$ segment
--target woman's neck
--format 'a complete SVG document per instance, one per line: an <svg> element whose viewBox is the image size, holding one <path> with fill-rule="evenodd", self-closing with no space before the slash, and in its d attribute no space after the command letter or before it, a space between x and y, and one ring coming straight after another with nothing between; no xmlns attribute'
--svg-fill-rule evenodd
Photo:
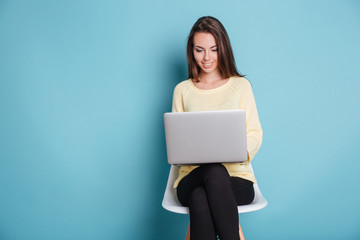
<svg viewBox="0 0 360 240"><path fill-rule="evenodd" d="M219 71L208 73L201 72L199 76L199 81L205 83L205 84L208 83L212 83L222 80L223 78L220 73Z"/></svg>
<svg viewBox="0 0 360 240"><path fill-rule="evenodd" d="M221 86L225 84L230 79L226 78L225 79L219 74L221 73L205 73L207 74L201 73L198 80L200 81L198 82L193 82L195 86L199 88L200 89L206 90L216 88Z"/></svg>

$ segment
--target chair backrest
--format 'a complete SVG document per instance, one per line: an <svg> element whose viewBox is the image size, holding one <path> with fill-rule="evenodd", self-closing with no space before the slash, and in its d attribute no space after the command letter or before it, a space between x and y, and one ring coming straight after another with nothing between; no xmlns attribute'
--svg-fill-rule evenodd
<svg viewBox="0 0 360 240"><path fill-rule="evenodd" d="M179 202L177 198L176 190L173 186L174 181L177 179L179 172L179 166L171 165L171 167L166 188L162 203L163 208L169 211L182 214L189 214L189 208L182 206ZM238 206L238 212L241 213L249 212L259 210L263 208L267 205L267 200L263 196L258 186L258 184L254 184L255 197L252 203L247 205ZM252 170L251 163L250 165Z"/></svg>

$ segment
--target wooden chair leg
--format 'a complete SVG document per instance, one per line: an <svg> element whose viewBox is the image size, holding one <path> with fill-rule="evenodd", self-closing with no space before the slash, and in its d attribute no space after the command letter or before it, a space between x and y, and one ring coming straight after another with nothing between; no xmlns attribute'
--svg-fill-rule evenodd
<svg viewBox="0 0 360 240"><path fill-rule="evenodd" d="M190 240L190 222L189 224L186 236L185 240Z"/></svg>
<svg viewBox="0 0 360 240"><path fill-rule="evenodd" d="M240 240L245 240L244 236L240 223L239 224L239 232Z"/></svg>

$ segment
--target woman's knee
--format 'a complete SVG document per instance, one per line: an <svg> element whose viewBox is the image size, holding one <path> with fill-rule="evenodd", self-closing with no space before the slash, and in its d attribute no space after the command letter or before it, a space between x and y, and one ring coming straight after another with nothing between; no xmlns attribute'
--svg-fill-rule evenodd
<svg viewBox="0 0 360 240"><path fill-rule="evenodd" d="M229 173L228 173L227 169L223 165L219 163L214 163L216 164L208 164L204 165L204 170L205 180L208 181L214 180L217 182L225 180L225 181L229 181L230 179Z"/></svg>

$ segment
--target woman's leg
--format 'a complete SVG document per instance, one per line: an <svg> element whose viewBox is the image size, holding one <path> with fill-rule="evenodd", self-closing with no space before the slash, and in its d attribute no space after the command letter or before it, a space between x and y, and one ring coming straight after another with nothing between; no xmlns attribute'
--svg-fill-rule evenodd
<svg viewBox="0 0 360 240"><path fill-rule="evenodd" d="M222 240L234 240L239 239L238 228L238 220L237 205L232 188L230 177L225 167L221 164L204 164L194 170L180 182L177 189L179 201L185 206L189 206L191 213L193 206L189 205L189 200L193 191L199 187L203 187L204 191L206 194L207 200L215 230ZM193 230L195 231L200 232L205 232L209 230L205 229ZM190 238L194 237L191 233L193 231L192 226L190 228ZM197 218L190 221L200 221L202 220ZM207 238L194 238L197 239L209 239Z"/></svg>
<svg viewBox="0 0 360 240"><path fill-rule="evenodd" d="M236 199L237 203L237 205L243 205L250 204L253 200L255 195L254 192L253 182L252 182L248 180L237 177L231 177L231 183L234 195ZM245 239L240 225L239 223L239 227L241 239Z"/></svg>
<svg viewBox="0 0 360 240"><path fill-rule="evenodd" d="M238 206L239 205L243 205L250 204L253 200L255 195L254 191L253 182L250 181L242 178L236 177L231 177L231 183L232 189Z"/></svg>
<svg viewBox="0 0 360 240"><path fill-rule="evenodd" d="M188 201L190 213L190 240L204 239L211 240L216 240L216 233L209 206L207 196L204 187L199 187L192 191Z"/></svg>

